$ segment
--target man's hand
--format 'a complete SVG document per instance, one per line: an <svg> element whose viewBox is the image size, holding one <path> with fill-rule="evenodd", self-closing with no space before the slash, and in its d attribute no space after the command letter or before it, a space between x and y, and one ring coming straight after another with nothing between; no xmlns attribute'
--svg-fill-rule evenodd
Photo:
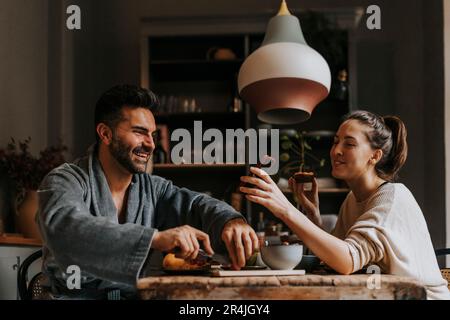
<svg viewBox="0 0 450 320"><path fill-rule="evenodd" d="M215 253L212 250L208 234L205 233L188 225L178 227L159 232L154 235L151 246L154 249L165 252L169 252L177 250L176 255L179 257L187 260L196 258L200 247L198 240L202 241L205 251L211 255Z"/></svg>
<svg viewBox="0 0 450 320"><path fill-rule="evenodd" d="M223 229L221 237L225 244L227 249L234 269L238 270L246 265L246 260L250 258L254 251L259 248L259 242L255 232L243 219L236 218L226 223Z"/></svg>

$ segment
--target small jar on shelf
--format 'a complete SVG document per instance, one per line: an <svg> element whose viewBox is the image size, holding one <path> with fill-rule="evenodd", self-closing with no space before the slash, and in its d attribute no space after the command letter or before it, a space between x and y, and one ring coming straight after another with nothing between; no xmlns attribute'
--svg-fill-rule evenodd
<svg viewBox="0 0 450 320"><path fill-rule="evenodd" d="M337 77L336 86L334 90L334 96L337 100L341 100L342 101L347 100L348 96L348 74L346 70L347 69L344 69L340 70Z"/></svg>
<svg viewBox="0 0 450 320"><path fill-rule="evenodd" d="M233 113L242 112L243 110L243 102L239 95L238 89L237 86L237 75L236 73L235 78L233 85L233 90L231 94L231 98L229 103L228 106L228 111Z"/></svg>
<svg viewBox="0 0 450 320"><path fill-rule="evenodd" d="M255 231L260 232L264 232L265 230L264 213L261 211L260 210L258 217L257 230Z"/></svg>
<svg viewBox="0 0 450 320"><path fill-rule="evenodd" d="M167 155L161 143L161 131L158 129L155 134L155 148L153 152L153 163L156 164L160 164L167 163Z"/></svg>
<svg viewBox="0 0 450 320"><path fill-rule="evenodd" d="M242 112L243 109L242 104L243 106L242 100L238 97L240 96L234 96L232 101L229 107L229 112L237 113L238 112Z"/></svg>

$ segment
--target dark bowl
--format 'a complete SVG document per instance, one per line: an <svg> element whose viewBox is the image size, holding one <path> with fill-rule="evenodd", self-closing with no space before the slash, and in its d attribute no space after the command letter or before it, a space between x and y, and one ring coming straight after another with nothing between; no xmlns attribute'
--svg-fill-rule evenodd
<svg viewBox="0 0 450 320"><path fill-rule="evenodd" d="M295 269L305 270L308 273L312 272L313 270L318 268L320 265L321 260L316 256L314 255L303 255L301 262L297 265Z"/></svg>

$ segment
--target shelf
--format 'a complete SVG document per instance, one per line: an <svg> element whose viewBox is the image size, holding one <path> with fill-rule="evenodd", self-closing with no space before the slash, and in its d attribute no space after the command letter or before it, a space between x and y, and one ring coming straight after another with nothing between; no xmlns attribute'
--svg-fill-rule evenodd
<svg viewBox="0 0 450 320"><path fill-rule="evenodd" d="M222 48L230 49L235 55L234 59L239 59L245 56L245 51L244 44L245 36L237 34L223 35L214 34L212 35L182 35L160 36L153 36L148 38L148 50L149 55L153 61L163 61L170 60L183 61L202 60L213 59L216 49Z"/></svg>
<svg viewBox="0 0 450 320"><path fill-rule="evenodd" d="M227 128L231 129L236 128L245 128L245 112L199 112L197 113L172 113L170 114L166 113L156 114L155 119L157 124L167 124L171 128L181 127L186 128L193 127L195 121L202 121L203 128Z"/></svg>
<svg viewBox="0 0 450 320"><path fill-rule="evenodd" d="M304 136L309 137L313 137L330 138L334 138L334 137L336 133L335 131L321 130L314 130L310 131L307 131L304 135Z"/></svg>
<svg viewBox="0 0 450 320"><path fill-rule="evenodd" d="M176 112L178 113L160 113L155 114L155 118L160 120L164 119L168 119L172 120L182 118L182 119L191 118L197 118L201 119L210 118L215 118L220 117L220 119L224 119L224 117L229 118L244 118L245 115L244 112L189 112L185 113L181 112Z"/></svg>
<svg viewBox="0 0 450 320"><path fill-rule="evenodd" d="M162 60L149 63L149 71L153 82L171 82L184 81L188 82L197 81L207 81L230 82L234 81L234 75L238 73L243 60L204 61L198 60L179 60L177 61Z"/></svg>
<svg viewBox="0 0 450 320"><path fill-rule="evenodd" d="M153 65L177 65L190 64L188 65L195 64L200 65L204 64L206 65L227 64L240 64L244 61L243 59L223 60L193 60L195 59L190 60L186 59L187 60L155 60L151 62L150 63L151 67Z"/></svg>
<svg viewBox="0 0 450 320"><path fill-rule="evenodd" d="M13 245L18 245L39 246L37 247L42 246L42 241L38 239L30 238L25 238L20 235L12 234L2 234L4 235L0 235L0 244Z"/></svg>
<svg viewBox="0 0 450 320"><path fill-rule="evenodd" d="M350 192L350 189L344 188L319 188L319 195L320 193L329 194L337 194L346 193ZM291 190L283 189L282 192L285 193L289 194L293 192Z"/></svg>
<svg viewBox="0 0 450 320"><path fill-rule="evenodd" d="M154 164L153 169L156 170L174 170L195 169L245 169L245 164Z"/></svg>

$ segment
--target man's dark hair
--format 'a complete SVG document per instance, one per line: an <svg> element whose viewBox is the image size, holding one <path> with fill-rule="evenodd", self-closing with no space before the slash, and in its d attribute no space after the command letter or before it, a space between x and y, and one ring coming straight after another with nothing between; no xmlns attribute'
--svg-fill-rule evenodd
<svg viewBox="0 0 450 320"><path fill-rule="evenodd" d="M133 108L137 108L141 107L149 110L155 112L159 106L159 102L157 96L151 91L147 89L132 85L116 85L102 94L97 103L95 109L95 129L99 123L104 123L113 129L121 119L121 109L125 106ZM96 132L96 140L100 139L99 138Z"/></svg>

